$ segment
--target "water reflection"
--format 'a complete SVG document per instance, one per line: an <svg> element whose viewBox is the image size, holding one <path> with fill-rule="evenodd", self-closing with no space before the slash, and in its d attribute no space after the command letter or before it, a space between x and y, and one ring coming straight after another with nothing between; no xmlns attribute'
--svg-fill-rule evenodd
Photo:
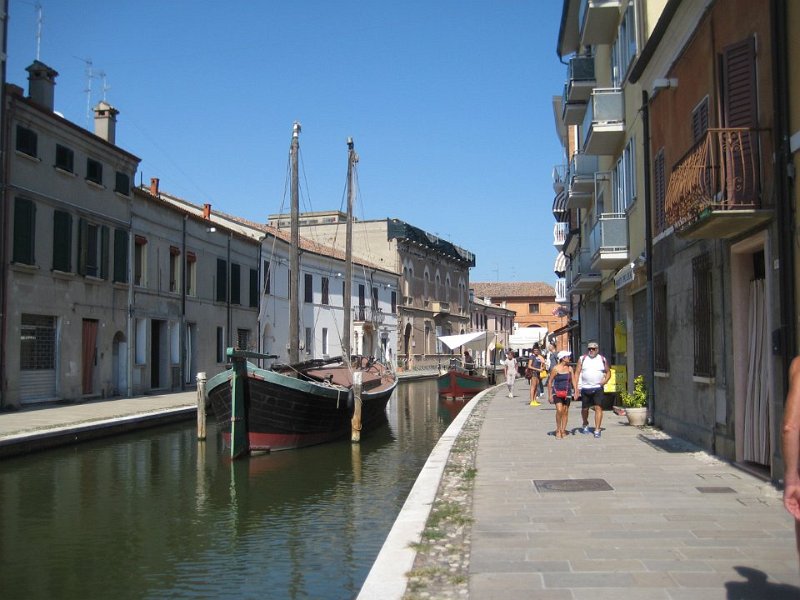
<svg viewBox="0 0 800 600"><path fill-rule="evenodd" d="M4 597L76 597L97 596L149 598L178 597L352 598L357 592L428 454L454 415L456 407L440 404L434 381L401 384L389 404L387 425L363 437L360 445L343 442L229 462L213 429L205 445L196 443L194 423L168 427L4 461L0 478L0 586Z"/></svg>

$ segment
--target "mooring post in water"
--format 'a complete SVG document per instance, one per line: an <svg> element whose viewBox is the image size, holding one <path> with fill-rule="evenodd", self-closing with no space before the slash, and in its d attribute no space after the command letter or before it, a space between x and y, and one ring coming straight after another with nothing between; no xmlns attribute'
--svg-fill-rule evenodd
<svg viewBox="0 0 800 600"><path fill-rule="evenodd" d="M360 433L362 426L362 373L356 370L353 374L353 382L354 408L351 423L351 442L360 442Z"/></svg>
<svg viewBox="0 0 800 600"><path fill-rule="evenodd" d="M231 459L235 459L249 451L249 435L247 430L246 411L246 398L245 387L247 383L247 369L245 356L239 355L231 348L227 348L227 355L231 358L233 366L233 377L231 389L231 427L230 431L231 445Z"/></svg>
<svg viewBox="0 0 800 600"><path fill-rule="evenodd" d="M197 437L198 441L206 441L206 386L207 378L205 372L200 372L196 374L197 388Z"/></svg>

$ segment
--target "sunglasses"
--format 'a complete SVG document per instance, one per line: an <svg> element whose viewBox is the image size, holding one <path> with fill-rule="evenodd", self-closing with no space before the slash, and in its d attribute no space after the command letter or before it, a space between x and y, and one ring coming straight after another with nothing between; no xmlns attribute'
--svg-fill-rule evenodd
<svg viewBox="0 0 800 600"><path fill-rule="evenodd" d="M598 349L598 347L589 347L588 350L591 351L597 351Z"/></svg>

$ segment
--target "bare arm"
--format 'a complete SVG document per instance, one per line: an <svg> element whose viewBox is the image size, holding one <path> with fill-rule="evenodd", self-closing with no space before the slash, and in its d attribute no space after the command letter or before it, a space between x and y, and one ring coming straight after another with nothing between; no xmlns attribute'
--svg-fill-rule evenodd
<svg viewBox="0 0 800 600"><path fill-rule="evenodd" d="M798 471L800 454L800 357L795 357L790 365L789 378L789 388L784 409L782 432L782 448L785 465L784 480L784 504L786 508L796 519L800 521L800 472Z"/></svg>
<svg viewBox="0 0 800 600"><path fill-rule="evenodd" d="M573 378L574 384L574 388L577 394L581 393L578 384L580 380L580 375L582 368L580 357L574 371Z"/></svg>

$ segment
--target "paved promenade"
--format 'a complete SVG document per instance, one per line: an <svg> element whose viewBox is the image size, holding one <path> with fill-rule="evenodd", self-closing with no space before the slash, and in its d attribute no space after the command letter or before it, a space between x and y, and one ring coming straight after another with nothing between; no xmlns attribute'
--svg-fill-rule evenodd
<svg viewBox="0 0 800 600"><path fill-rule="evenodd" d="M780 492L771 485L678 439L651 428L634 428L612 412L606 412L601 439L576 431L581 423L579 405L570 410L571 435L562 440L554 438L554 407L529 407L527 382L517 381L513 400L503 384L481 395L463 410L472 413L455 426L467 432L472 421L480 420L473 459L476 471L469 494L465 478L457 486L448 481L465 472L462 449L470 443L449 430L441 442L455 449L445 461L441 455L449 450L438 445L420 477L429 492L436 471L442 482L434 500L415 485L358 599L394 598L551 599L800 599L800 580L792 520L783 508ZM435 533L426 544L418 516L453 514L457 503L462 505L450 527L429 517L425 531ZM408 562L409 542L417 549L411 569ZM463 527L464 517L471 517L471 525Z"/></svg>

